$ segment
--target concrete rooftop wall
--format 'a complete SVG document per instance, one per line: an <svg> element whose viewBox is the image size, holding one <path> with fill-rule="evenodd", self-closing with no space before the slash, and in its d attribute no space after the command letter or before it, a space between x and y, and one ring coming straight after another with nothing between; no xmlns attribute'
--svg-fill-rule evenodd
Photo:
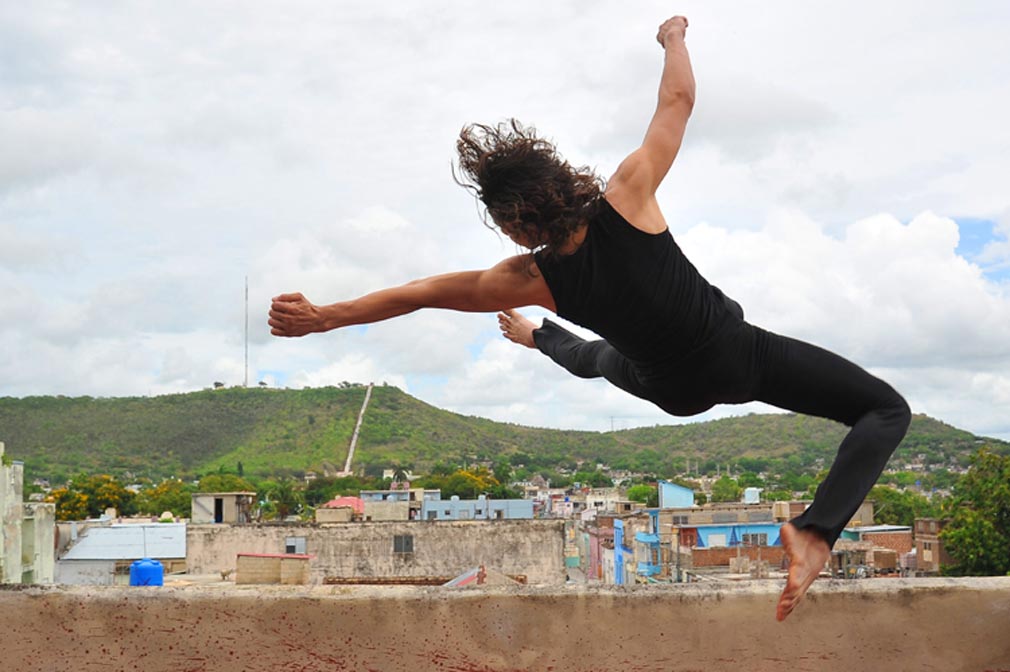
<svg viewBox="0 0 1010 672"><path fill-rule="evenodd" d="M305 553L312 555L311 570L313 583L321 583L325 577L455 576L480 564L506 574L527 576L529 583L563 584L565 580L564 553L564 520L505 521L377 522L336 524L244 525L190 525L187 529L187 569L193 574L214 574L234 568L238 553L284 553L286 538L305 538ZM405 555L394 553L394 538L400 535L412 536L413 552Z"/></svg>
<svg viewBox="0 0 1010 672"><path fill-rule="evenodd" d="M3 668L25 672L79 669L212 672L273 670L306 672L375 670L385 672L437 670L461 672L565 671L686 672L730 670L834 672L890 671L1010 672L1010 578L991 579L928 579L821 582L785 624L773 621L780 582L645 587L632 590L569 587L468 590L396 588L297 587L157 588L28 588L0 591L0 648Z"/></svg>

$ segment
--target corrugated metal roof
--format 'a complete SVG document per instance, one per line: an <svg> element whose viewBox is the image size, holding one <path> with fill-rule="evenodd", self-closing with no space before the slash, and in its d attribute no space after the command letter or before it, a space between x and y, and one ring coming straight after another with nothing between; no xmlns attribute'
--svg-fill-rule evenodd
<svg viewBox="0 0 1010 672"><path fill-rule="evenodd" d="M136 524L114 525L106 527L92 527L71 547L61 560L134 560L147 557L152 558L186 558L186 525L182 523L164 524Z"/></svg>
<svg viewBox="0 0 1010 672"><path fill-rule="evenodd" d="M878 525L864 526L847 528L845 529L858 533L891 532L898 532L911 531L912 527L908 526L883 524Z"/></svg>

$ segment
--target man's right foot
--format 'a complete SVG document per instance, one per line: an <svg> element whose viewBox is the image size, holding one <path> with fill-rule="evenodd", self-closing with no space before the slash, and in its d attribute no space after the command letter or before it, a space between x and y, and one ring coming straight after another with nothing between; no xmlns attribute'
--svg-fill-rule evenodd
<svg viewBox="0 0 1010 672"><path fill-rule="evenodd" d="M511 341L530 348L537 348L533 338L533 331L537 328L535 324L521 314L514 310L509 309L498 313L499 327L503 333L504 337Z"/></svg>
<svg viewBox="0 0 1010 672"><path fill-rule="evenodd" d="M831 550L825 539L811 529L797 529L792 523L788 523L781 528L780 537L785 552L789 559L789 569L787 583L780 597L776 611L777 621L784 621L801 600L830 557Z"/></svg>

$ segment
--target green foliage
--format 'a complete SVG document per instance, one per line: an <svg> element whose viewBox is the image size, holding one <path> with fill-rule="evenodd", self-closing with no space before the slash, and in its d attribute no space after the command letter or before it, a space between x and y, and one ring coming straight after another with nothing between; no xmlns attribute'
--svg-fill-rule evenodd
<svg viewBox="0 0 1010 672"><path fill-rule="evenodd" d="M55 513L57 521L66 521L83 520L89 518L88 507L88 497L82 492L65 487L52 490L45 500L55 504Z"/></svg>
<svg viewBox="0 0 1010 672"><path fill-rule="evenodd" d="M712 502L737 502L741 500L742 490L736 481L727 475L723 475L712 485Z"/></svg>
<svg viewBox="0 0 1010 672"><path fill-rule="evenodd" d="M603 488L613 487L613 480L603 472L599 470L590 472L584 471L578 471L573 474L571 478L573 483L579 483L582 487Z"/></svg>
<svg viewBox="0 0 1010 672"><path fill-rule="evenodd" d="M963 476L955 488L952 517L941 534L948 552L957 563L951 572L967 575L1002 575L1010 572L1010 457L1002 456L983 448L974 456L968 473Z"/></svg>
<svg viewBox="0 0 1010 672"><path fill-rule="evenodd" d="M186 518L191 517L191 511L192 495L195 490L192 486L175 479L167 479L158 484L142 489L137 498L137 506L138 512L158 516L169 510L175 517Z"/></svg>
<svg viewBox="0 0 1010 672"><path fill-rule="evenodd" d="M233 474L222 473L206 475L199 481L198 490L201 492L215 492L219 493L230 492L252 492L257 491L256 486L245 479Z"/></svg>
<svg viewBox="0 0 1010 672"><path fill-rule="evenodd" d="M757 487L762 489L765 485L765 481L755 473L751 472L743 472L736 480L740 488Z"/></svg>
<svg viewBox="0 0 1010 672"><path fill-rule="evenodd" d="M241 469L240 476L252 481L300 476L306 471L331 472L344 462L365 387L348 383L337 387L300 390L227 388L167 396L111 399L54 397L0 398L0 423L9 449L25 459L26 473L59 482L75 472L107 473L133 482L143 476L159 483L163 478ZM532 428L459 415L431 407L393 387L376 386L361 429L354 467L376 477L393 465L413 465L419 473L450 475L458 468L485 463L502 477L501 462L507 462L517 475L549 474L553 484L564 485L558 470L600 462L664 478L712 473L728 464L754 474L764 473L768 488L806 492L815 473L829 464L846 429L828 420L785 414L755 415L685 425L659 426L612 432L569 431ZM938 467L948 463L967 463L977 437L918 415L893 460L898 464L922 455L926 464L935 465L934 475L923 478L923 487L950 487L954 476ZM1010 444L993 442L994 451L1010 454ZM593 483L581 475L573 480Z"/></svg>
<svg viewBox="0 0 1010 672"><path fill-rule="evenodd" d="M658 503L659 495L657 486L646 484L639 484L629 487L627 490L626 495L629 500L643 503L648 507L658 507Z"/></svg>
<svg viewBox="0 0 1010 672"><path fill-rule="evenodd" d="M66 487L53 490L47 500L56 504L56 520L82 520L88 518L100 518L108 508L114 508L120 516L129 516L137 513L136 495L128 490L113 477L106 474L88 476L83 473L73 479Z"/></svg>
<svg viewBox="0 0 1010 672"><path fill-rule="evenodd" d="M936 507L927 500L923 495L909 491L902 492L886 486L879 485L872 488L867 498L874 502L874 518L877 523L910 526L914 525L914 519L920 517L932 517L936 515Z"/></svg>
<svg viewBox="0 0 1010 672"><path fill-rule="evenodd" d="M430 489L440 489L443 498L457 496L463 499L474 499L478 496L484 494L496 499L520 498L521 494L500 483L489 470L483 467L464 470L460 469L449 475L434 475L420 479L413 485Z"/></svg>
<svg viewBox="0 0 1010 672"><path fill-rule="evenodd" d="M264 517L268 519L275 518L279 520L283 520L292 515L297 515L303 513L305 502L304 491L295 480L288 479L277 481L267 481L262 484L258 494L260 500L266 502L268 506L263 509L268 513Z"/></svg>
<svg viewBox="0 0 1010 672"><path fill-rule="evenodd" d="M317 507L335 498L342 496L358 496L361 490L380 490L389 488L389 483L380 479L373 479L350 476L337 478L318 478L310 482L305 488L303 493L305 504L312 507Z"/></svg>
<svg viewBox="0 0 1010 672"><path fill-rule="evenodd" d="M501 484L508 484L511 480L513 472L511 463L506 458L499 458L495 463L492 471L495 479Z"/></svg>

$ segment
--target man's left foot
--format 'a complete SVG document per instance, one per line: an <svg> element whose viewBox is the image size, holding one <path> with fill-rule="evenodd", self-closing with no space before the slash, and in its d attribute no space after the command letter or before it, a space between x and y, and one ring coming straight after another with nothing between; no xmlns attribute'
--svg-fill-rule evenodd
<svg viewBox="0 0 1010 672"><path fill-rule="evenodd" d="M509 340L530 348L537 348L533 336L533 331L537 328L535 324L521 314L514 310L510 309L498 313L499 327L503 333L503 336Z"/></svg>
<svg viewBox="0 0 1010 672"><path fill-rule="evenodd" d="M783 621L795 608L802 599L808 589L824 567L830 555L831 550L824 538L811 529L797 529L792 523L788 523L781 528L780 534L783 546L789 560L789 569L787 583L777 605L776 615L777 621Z"/></svg>

